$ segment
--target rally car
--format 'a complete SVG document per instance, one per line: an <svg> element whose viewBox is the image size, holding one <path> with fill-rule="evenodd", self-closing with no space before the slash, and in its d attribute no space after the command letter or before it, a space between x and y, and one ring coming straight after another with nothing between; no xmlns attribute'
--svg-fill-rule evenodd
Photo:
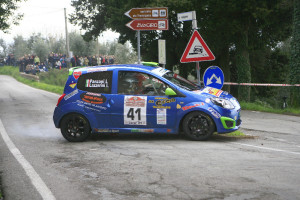
<svg viewBox="0 0 300 200"><path fill-rule="evenodd" d="M168 133L173 134L182 133L192 140L206 140L215 132L222 133L226 133L234 131L238 129L241 123L240 114L240 106L237 100L225 91L209 87L200 88L199 86L166 69L155 66L148 66L136 64L113 65L78 68L71 68L69 71L69 76L65 86L63 95L59 98L53 117L55 126L61 129L62 134L65 139L71 142L78 142L83 141L89 137L92 133Z"/></svg>

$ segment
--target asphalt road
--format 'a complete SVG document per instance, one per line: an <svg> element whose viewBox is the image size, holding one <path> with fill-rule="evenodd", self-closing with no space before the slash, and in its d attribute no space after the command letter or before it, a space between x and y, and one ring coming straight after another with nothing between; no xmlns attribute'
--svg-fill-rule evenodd
<svg viewBox="0 0 300 200"><path fill-rule="evenodd" d="M0 171L2 178L5 200L29 199L33 200L40 199L92 199L124 199L128 200L141 199L239 199L300 199L300 117L246 111L242 111L243 124L241 130L250 136L246 138L234 139L222 136L215 136L208 141L202 142L188 141L179 136L169 135L124 135L120 136L102 135L94 136L84 143L69 143L61 135L59 130L55 128L52 119L53 111L59 96L51 93L31 88L18 82L9 76L0 76Z"/></svg>

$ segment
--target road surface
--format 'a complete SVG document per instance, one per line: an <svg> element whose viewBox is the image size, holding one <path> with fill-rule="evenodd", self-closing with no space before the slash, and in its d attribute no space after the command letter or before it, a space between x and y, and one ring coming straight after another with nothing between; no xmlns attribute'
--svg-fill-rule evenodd
<svg viewBox="0 0 300 200"><path fill-rule="evenodd" d="M245 199L300 199L300 117L246 111L242 111L242 131L252 137L236 139L220 136L215 136L208 141L202 142L189 141L179 136L169 135L124 135L120 136L102 135L97 135L82 143L69 143L61 135L59 130L54 127L52 116L59 95L32 88L20 83L8 76L0 76L0 168L5 200L32 199L57 199L61 200L70 199L76 200L87 199L123 199L127 200L142 199Z"/></svg>

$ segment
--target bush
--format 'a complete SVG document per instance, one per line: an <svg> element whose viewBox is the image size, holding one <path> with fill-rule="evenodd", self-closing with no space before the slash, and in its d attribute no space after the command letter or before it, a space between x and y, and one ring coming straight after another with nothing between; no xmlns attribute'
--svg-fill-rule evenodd
<svg viewBox="0 0 300 200"><path fill-rule="evenodd" d="M60 70L56 69L52 69L48 71L50 72L40 73L39 76L39 80L44 83L50 84L51 85L55 85L64 87L68 77L68 69L64 69Z"/></svg>

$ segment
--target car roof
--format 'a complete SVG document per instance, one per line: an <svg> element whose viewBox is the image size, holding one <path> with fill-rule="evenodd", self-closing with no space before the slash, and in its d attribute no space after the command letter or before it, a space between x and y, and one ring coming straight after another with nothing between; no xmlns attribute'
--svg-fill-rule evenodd
<svg viewBox="0 0 300 200"><path fill-rule="evenodd" d="M69 75L73 74L73 71L79 72L80 71L84 73L89 73L97 71L102 71L112 69L140 69L148 71L150 71L158 67L156 66L150 66L139 64L115 64L111 65L103 65L97 66L79 67L71 68L69 71Z"/></svg>

